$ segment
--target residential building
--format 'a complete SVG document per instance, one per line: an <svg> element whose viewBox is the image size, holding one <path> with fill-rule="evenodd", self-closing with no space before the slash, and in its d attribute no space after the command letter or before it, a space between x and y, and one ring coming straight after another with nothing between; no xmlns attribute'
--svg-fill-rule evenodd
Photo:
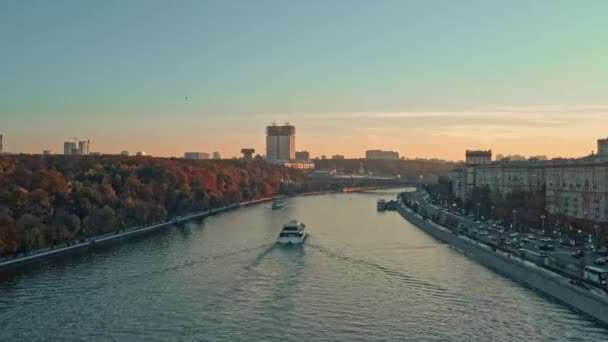
<svg viewBox="0 0 608 342"><path fill-rule="evenodd" d="M50 155L51 153L51 151L47 149L43 150L42 154L45 155Z"/></svg>
<svg viewBox="0 0 608 342"><path fill-rule="evenodd" d="M274 125L266 127L266 159L271 162L284 162L296 159L295 158L295 127L286 123L285 125L281 126Z"/></svg>
<svg viewBox="0 0 608 342"><path fill-rule="evenodd" d="M608 222L608 161L599 154L593 156L577 159L555 159L550 161L535 159L520 161L503 160L502 162L488 162L491 158L491 152L487 151L467 151L466 166L451 171L448 176L452 182L452 189L454 196L465 202L475 187L487 186L494 192L505 194L515 191L531 192L544 190L546 207L548 213L566 218L598 222ZM598 152L600 143L598 140Z"/></svg>
<svg viewBox="0 0 608 342"><path fill-rule="evenodd" d="M221 159L220 153L218 152L213 152L213 159Z"/></svg>
<svg viewBox="0 0 608 342"><path fill-rule="evenodd" d="M295 159L298 160L310 160L310 153L307 151L296 151L295 154Z"/></svg>
<svg viewBox="0 0 608 342"><path fill-rule="evenodd" d="M85 140L87 141L79 141L78 144L78 154L83 155L88 155L90 152L90 140Z"/></svg>
<svg viewBox="0 0 608 342"><path fill-rule="evenodd" d="M129 156L129 151L125 150L124 150L120 152L120 155L125 156Z"/></svg>
<svg viewBox="0 0 608 342"><path fill-rule="evenodd" d="M184 154L184 158L186 159L199 160L206 159L210 159L210 155L209 153L201 152L185 152Z"/></svg>
<svg viewBox="0 0 608 342"><path fill-rule="evenodd" d="M76 142L68 141L66 142L64 142L64 155L69 155L78 154L78 151Z"/></svg>
<svg viewBox="0 0 608 342"><path fill-rule="evenodd" d="M589 161L585 162L569 161L564 161L548 166L546 172L546 195L547 211L550 213L578 219L602 222L608 222L608 162L602 161Z"/></svg>
<svg viewBox="0 0 608 342"><path fill-rule="evenodd" d="M608 138L604 138L606 139L598 139L597 144L597 152L598 156L603 157L608 157Z"/></svg>
<svg viewBox="0 0 608 342"><path fill-rule="evenodd" d="M138 151L137 153L136 151L136 156L146 156L146 152L144 151Z"/></svg>
<svg viewBox="0 0 608 342"><path fill-rule="evenodd" d="M366 159L399 159L399 153L394 151L371 150L369 150L365 152L366 156Z"/></svg>
<svg viewBox="0 0 608 342"><path fill-rule="evenodd" d="M332 155L331 159L337 160L341 160L345 159L345 156L343 155Z"/></svg>

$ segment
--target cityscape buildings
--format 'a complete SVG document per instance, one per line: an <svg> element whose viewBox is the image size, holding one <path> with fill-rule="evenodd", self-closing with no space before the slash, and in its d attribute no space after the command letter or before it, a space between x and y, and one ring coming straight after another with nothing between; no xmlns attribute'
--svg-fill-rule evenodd
<svg viewBox="0 0 608 342"><path fill-rule="evenodd" d="M216 151L217 152L213 152L212 157L214 159L221 159L220 153Z"/></svg>
<svg viewBox="0 0 608 342"><path fill-rule="evenodd" d="M471 197L472 191L477 187L487 187L493 192L505 194L515 191L531 192L544 190L546 207L546 211L551 214L576 219L600 222L608 222L608 156L600 153L579 159L555 159L551 160L531 159L524 161L513 161L506 159L491 163L491 151L467 151L465 165L450 171L449 177L452 182L452 189L454 196L464 202ZM599 139L598 144L598 152L606 148L606 139Z"/></svg>
<svg viewBox="0 0 608 342"><path fill-rule="evenodd" d="M209 153L201 152L185 152L184 154L184 158L187 159L199 160L206 159L210 159L210 155Z"/></svg>
<svg viewBox="0 0 608 342"><path fill-rule="evenodd" d="M310 153L307 151L296 151L295 154L295 159L298 160L310 160Z"/></svg>
<svg viewBox="0 0 608 342"><path fill-rule="evenodd" d="M367 160L368 159L399 159L399 153L394 151L371 150L367 150L365 154Z"/></svg>

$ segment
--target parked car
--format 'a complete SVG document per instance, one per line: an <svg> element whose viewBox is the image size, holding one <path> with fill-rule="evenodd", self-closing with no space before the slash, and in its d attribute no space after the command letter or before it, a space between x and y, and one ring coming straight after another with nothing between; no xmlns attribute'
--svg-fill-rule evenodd
<svg viewBox="0 0 608 342"><path fill-rule="evenodd" d="M554 246L549 244L541 244L543 245L539 245L538 248L543 251L551 251L555 250Z"/></svg>
<svg viewBox="0 0 608 342"><path fill-rule="evenodd" d="M570 255L575 258L580 258L585 256L585 255L584 251L579 249L580 250L577 250Z"/></svg>
<svg viewBox="0 0 608 342"><path fill-rule="evenodd" d="M597 258L594 260L594 264L599 265L605 265L607 262L606 258Z"/></svg>

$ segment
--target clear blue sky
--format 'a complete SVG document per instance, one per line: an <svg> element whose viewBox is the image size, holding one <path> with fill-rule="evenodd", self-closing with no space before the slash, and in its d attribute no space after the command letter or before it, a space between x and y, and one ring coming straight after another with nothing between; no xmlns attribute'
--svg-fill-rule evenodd
<svg viewBox="0 0 608 342"><path fill-rule="evenodd" d="M123 149L148 151L157 155L180 155L185 151L219 151L229 157L248 145L263 150L265 124L289 120L298 127L298 149L309 149L313 155L340 153L355 157L368 148L395 149L408 156L459 159L467 147L493 148L501 153L576 155L587 153L608 122L608 1L201 1L64 1L7 0L0 3L0 129L5 135L8 150L39 153L45 147L59 153L63 140L74 135L93 139L93 150L116 152ZM563 144L566 135L571 143Z"/></svg>

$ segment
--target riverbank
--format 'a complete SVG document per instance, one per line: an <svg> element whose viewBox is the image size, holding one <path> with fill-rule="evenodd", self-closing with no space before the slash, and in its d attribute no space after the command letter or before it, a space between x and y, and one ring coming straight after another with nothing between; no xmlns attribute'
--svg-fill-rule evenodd
<svg viewBox="0 0 608 342"><path fill-rule="evenodd" d="M267 202L289 197L322 195L332 193L342 193L342 191L329 190L327 191L313 191L289 196L285 195L264 198L243 202L209 210L189 214L184 216L180 216L169 219L165 222L161 222L153 225L132 227L115 232L82 239L72 243L67 243L51 248L47 248L31 252L28 255L11 258L0 259L0 269L10 268L26 262L31 262L86 248L111 242L147 233L176 224L181 223L197 218L205 217L246 206ZM358 191L372 190L376 188L360 188Z"/></svg>
<svg viewBox="0 0 608 342"><path fill-rule="evenodd" d="M537 290L576 310L588 315L604 325L608 326L608 299L605 293L591 289L586 289L572 284L568 278L542 268L530 262L513 255L496 250L478 241L471 240L465 236L456 234L449 229L427 220L420 215L407 208L401 204L397 210L404 218L430 235L453 246L464 254L472 258L481 264L520 283Z"/></svg>

